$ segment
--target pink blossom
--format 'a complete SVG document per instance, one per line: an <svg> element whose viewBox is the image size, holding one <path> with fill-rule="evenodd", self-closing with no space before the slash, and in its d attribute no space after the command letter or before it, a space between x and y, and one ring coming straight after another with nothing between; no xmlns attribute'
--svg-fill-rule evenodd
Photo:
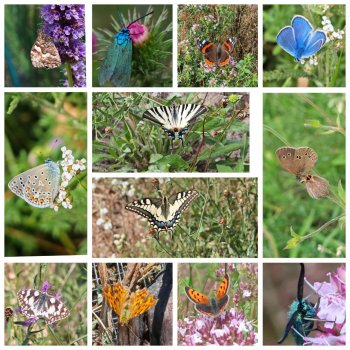
<svg viewBox="0 0 350 350"><path fill-rule="evenodd" d="M149 32L147 27L141 23L136 22L131 24L128 28L130 35L130 37L135 46L139 46L146 42L149 36Z"/></svg>

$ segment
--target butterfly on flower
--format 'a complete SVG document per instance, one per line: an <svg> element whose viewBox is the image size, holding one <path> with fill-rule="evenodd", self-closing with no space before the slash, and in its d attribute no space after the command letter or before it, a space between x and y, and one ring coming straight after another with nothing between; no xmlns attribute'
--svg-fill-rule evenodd
<svg viewBox="0 0 350 350"><path fill-rule="evenodd" d="M36 68L42 68L51 69L56 68L60 66L62 62L58 51L51 37L46 34L41 30L39 30L37 39L32 47L31 52L31 59L32 65Z"/></svg>
<svg viewBox="0 0 350 350"><path fill-rule="evenodd" d="M230 297L227 295L229 284L229 277L226 273L218 288L216 292L215 298L211 298L187 286L185 287L185 291L187 296L191 302L195 304L195 309L200 313L206 316L212 317L216 317L220 315L223 311L228 303Z"/></svg>
<svg viewBox="0 0 350 350"><path fill-rule="evenodd" d="M32 206L38 208L46 208L51 207L59 191L60 177L60 169L58 164L48 158L44 164L35 167L16 176L9 182L8 186L11 191L19 197L23 199Z"/></svg>
<svg viewBox="0 0 350 350"><path fill-rule="evenodd" d="M119 323L123 325L127 324L130 320L144 313L154 306L155 306L159 299L156 299L154 294L150 294L147 288L143 288L132 293L119 282L113 284L113 286L109 285L105 286L102 291L103 297L107 300L108 304L119 317Z"/></svg>
<svg viewBox="0 0 350 350"><path fill-rule="evenodd" d="M109 47L105 58L100 66L99 75L99 83L102 87L106 82L110 81L113 86L120 87L128 87L130 84L132 61L132 47L134 36L138 36L144 32L146 32L146 28L143 29L136 25L136 22L154 13L152 11L138 18L127 25L123 24L120 32L115 35L112 43ZM134 25L138 28L136 33L132 30Z"/></svg>
<svg viewBox="0 0 350 350"><path fill-rule="evenodd" d="M20 306L22 314L28 319L35 322L39 319L44 319L47 324L51 325L69 316L70 312L63 302L60 299L58 295L54 296L47 293L50 286L46 281L41 290L33 289L22 289L18 291L17 296Z"/></svg>

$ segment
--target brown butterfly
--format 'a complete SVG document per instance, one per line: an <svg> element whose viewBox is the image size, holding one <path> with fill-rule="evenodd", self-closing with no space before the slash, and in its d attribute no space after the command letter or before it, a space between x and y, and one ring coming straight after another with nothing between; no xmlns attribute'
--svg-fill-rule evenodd
<svg viewBox="0 0 350 350"><path fill-rule="evenodd" d="M329 184L327 180L319 176L312 175L311 172L317 161L318 157L317 153L312 148L306 147L282 147L276 150L276 155L282 167L295 176L298 181L305 184L307 192L312 198L317 199L329 196Z"/></svg>
<svg viewBox="0 0 350 350"><path fill-rule="evenodd" d="M31 61L33 66L37 68L42 68L51 69L59 67L61 64L61 59L58 51L51 37L47 35L41 30L38 32L38 36L31 50Z"/></svg>
<svg viewBox="0 0 350 350"><path fill-rule="evenodd" d="M207 316L212 317L216 317L220 315L223 311L227 304L229 300L229 296L227 294L228 289L229 285L229 277L226 273L219 286L218 291L217 289L215 298L211 298L187 286L185 287L185 291L187 296L195 305L195 309L199 312Z"/></svg>

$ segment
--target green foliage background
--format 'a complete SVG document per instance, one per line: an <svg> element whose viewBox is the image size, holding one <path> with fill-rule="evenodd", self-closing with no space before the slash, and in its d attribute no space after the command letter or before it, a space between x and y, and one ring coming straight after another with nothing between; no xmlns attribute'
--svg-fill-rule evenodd
<svg viewBox="0 0 350 350"><path fill-rule="evenodd" d="M291 25L292 18L296 15L304 15L311 23L315 29L322 28L322 16L328 16L330 19L336 31L342 29L345 31L345 5L264 5L263 19L264 31L264 86L282 86L287 87L294 86L298 86L298 78L305 77L308 79L308 86L317 87L345 87L345 34L341 42L342 48L336 48L337 40L328 42L324 46L317 54L318 62L318 66L303 65L294 61L293 57L284 51L279 46L276 42L276 37L278 33L283 27ZM326 11L323 10L327 7Z"/></svg>
<svg viewBox="0 0 350 350"><path fill-rule="evenodd" d="M249 124L237 117L242 110L249 113L249 95L243 98L241 94L232 94L228 96L210 94L203 99L196 94L161 94L133 93L129 94L111 93L94 93L93 98L93 170L99 172L113 171L120 172L236 172L249 171ZM143 114L147 109L164 105L168 106L184 103L194 103L210 105L209 110L192 123L184 137L184 148L179 140L174 141L174 150L171 149L171 140L160 126L142 118ZM222 98L227 98L227 106L223 107L215 100L220 102Z"/></svg>
<svg viewBox="0 0 350 350"><path fill-rule="evenodd" d="M13 322L25 321L25 318L19 313L14 312L14 314L5 325L5 345L87 345L87 268L86 264L37 264L27 263L15 264L9 263L5 265L5 272L4 276L5 284L5 306L14 309L19 307L17 296L17 292L21 289L41 289L44 282L47 280L52 287L48 292L51 295L55 296L58 291L61 295L61 300L67 307L70 311L70 316L58 322L56 327L46 325L46 323L40 320L37 325L33 326L32 332L42 330L42 331L31 335L27 344L27 328Z"/></svg>
<svg viewBox="0 0 350 350"><path fill-rule="evenodd" d="M148 41L143 45L136 48L133 44L131 79L130 86L155 87L172 86L172 6L166 5L151 5L153 6L141 5L134 6L126 5L94 5L92 18L93 34L96 38L96 42L93 46L94 53L93 58L93 70L92 74L93 86L99 86L98 77L99 68L106 55L107 50L113 41L116 34L121 30L123 25L118 18L118 12L125 21L124 25L127 25L142 16L154 9L153 14L140 20L149 29L150 35Z"/></svg>
<svg viewBox="0 0 350 350"><path fill-rule="evenodd" d="M345 188L345 136L335 129L337 121L345 128L345 94L323 94L264 94L264 188L264 257L318 257L340 257L345 255L345 230L343 221L330 226L316 235L290 250L283 250L290 238L290 226L297 233L303 236L315 230L333 218L343 213L342 209L327 198L316 200L309 197L304 186L296 181L295 177L281 168L275 155L275 150L280 147L288 145L296 147L307 146L312 148L318 153L318 161L315 167L316 174L320 175L328 180L334 194L338 195L338 182ZM314 127L307 127L303 125L309 121Z"/></svg>
<svg viewBox="0 0 350 350"><path fill-rule="evenodd" d="M87 222L87 199L86 170L76 177L80 180L71 190L73 209L69 210L61 208L56 212L51 208L41 209L32 207L22 199L14 195L8 188L7 184L12 178L20 173L43 163L49 156L54 162L61 159L61 147L65 146L72 151L76 159L87 158L87 140L86 93L5 93L5 181L4 185L5 193L5 256L86 254Z"/></svg>

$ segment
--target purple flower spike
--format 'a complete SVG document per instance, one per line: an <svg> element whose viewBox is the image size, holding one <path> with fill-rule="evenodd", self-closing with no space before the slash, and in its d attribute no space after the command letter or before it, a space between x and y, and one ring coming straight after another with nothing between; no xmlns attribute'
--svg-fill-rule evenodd
<svg viewBox="0 0 350 350"><path fill-rule="evenodd" d="M32 317L27 319L26 319L24 323L25 323L26 326L30 326L30 325L35 323L39 320L38 319L37 317Z"/></svg>
<svg viewBox="0 0 350 350"><path fill-rule="evenodd" d="M62 63L68 63L71 68L74 87L86 87L86 66L85 68L86 49L84 40L85 34L85 5L43 5L41 8L41 17L43 21L42 29L44 33L51 37L60 54ZM66 80L63 86L69 86L68 80Z"/></svg>
<svg viewBox="0 0 350 350"><path fill-rule="evenodd" d="M48 281L48 278L43 284L41 289L42 293L47 293L47 292L51 287L51 286Z"/></svg>

